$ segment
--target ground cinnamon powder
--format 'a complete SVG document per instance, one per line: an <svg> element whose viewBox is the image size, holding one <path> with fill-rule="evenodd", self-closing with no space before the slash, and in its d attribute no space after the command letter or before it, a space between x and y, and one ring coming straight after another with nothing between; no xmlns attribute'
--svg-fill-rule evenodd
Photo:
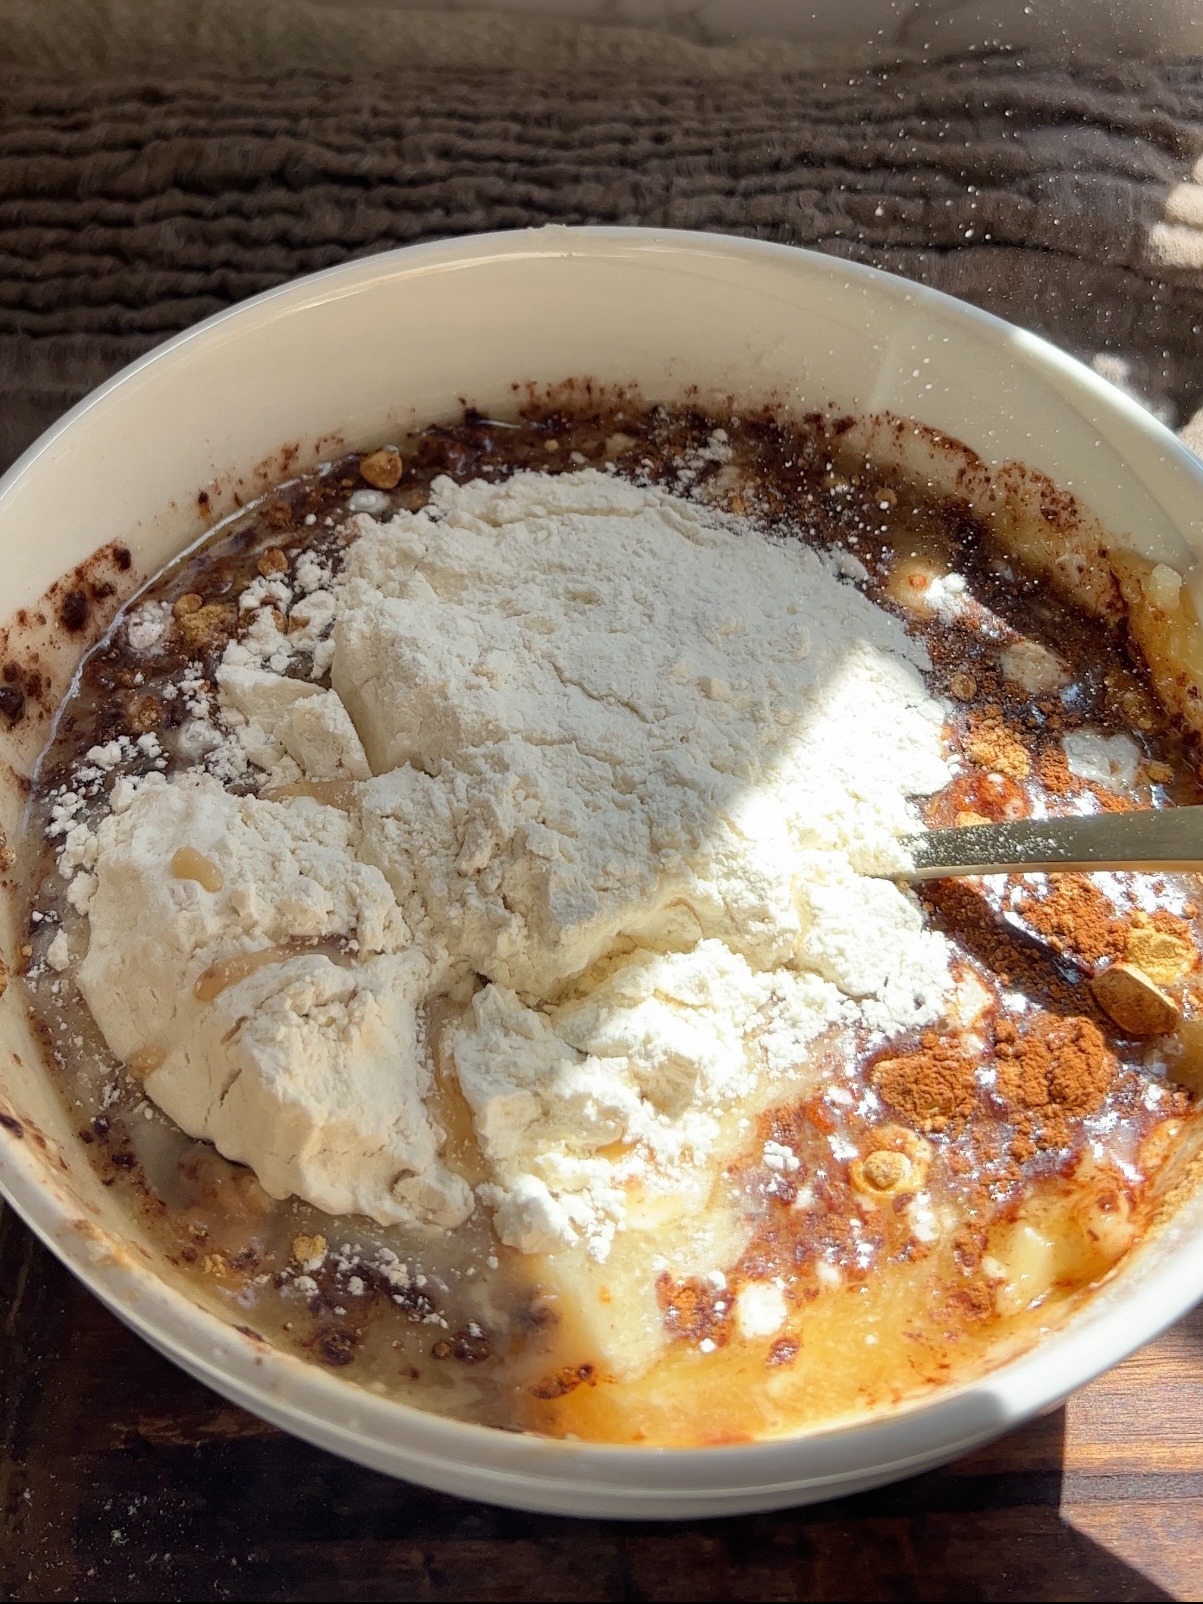
<svg viewBox="0 0 1203 1604"><path fill-rule="evenodd" d="M725 1345L730 1335L732 1300L724 1296L712 1285L693 1276L677 1280L664 1271L657 1280L656 1289L666 1328L674 1336L693 1342L709 1339L716 1347Z"/></svg>
<svg viewBox="0 0 1203 1604"><path fill-rule="evenodd" d="M1009 1148L1010 1159L1019 1166L1040 1149L1061 1148L1072 1144L1074 1122L1101 1107L1118 1065L1097 1026L1087 1018L1042 1015L1022 1034L1012 1021L999 1021L996 1040L997 1093L1006 1102L1014 1133Z"/></svg>
<svg viewBox="0 0 1203 1604"><path fill-rule="evenodd" d="M1035 764L1035 775L1041 786L1054 797L1072 798L1087 788L1085 783L1070 770L1063 746L1060 741L1042 743L1037 754Z"/></svg>
<svg viewBox="0 0 1203 1604"><path fill-rule="evenodd" d="M997 1070L993 1093L1014 1133L1009 1154L1018 1164L1040 1149L1070 1146L1073 1136L1072 1123L1101 1107L1118 1065L1099 1027L1087 1017L1041 1012L1022 1026L1013 1018L1001 1017L995 1022L993 1050L973 1050L958 1037L925 1032L916 1051L880 1060L869 1073L873 1086L885 1103L910 1125L929 1133L964 1125L985 1095L977 1080L977 1069L992 1066Z"/></svg>
<svg viewBox="0 0 1203 1604"><path fill-rule="evenodd" d="M1099 1028L1090 1019L1042 1014L1022 1033L1013 1020L1001 1019L996 1026L997 1093L1017 1109L1033 1111L1049 1117L1065 1115L1084 1116L1101 1106L1116 1066Z"/></svg>
<svg viewBox="0 0 1203 1604"><path fill-rule="evenodd" d="M905 1121L929 1132L964 1124L985 1095L976 1081L978 1069L996 1067L993 1100L1011 1135L1003 1138L1012 1163L1020 1164L1040 1149L1069 1146L1073 1139L1072 1122L1100 1107L1117 1068L1084 974L1080 982L1062 970L1053 952L1069 951L1088 968L1123 952L1127 928L1108 899L1083 877L1073 875L1041 897L1018 888L1018 910L1040 939L1032 939L1007 927L984 885L951 879L921 889L935 925L949 931L983 967L986 983L1021 992L1029 1002L1018 1014L998 1008L986 1042L928 1031L915 1052L882 1060L871 1073L876 1091Z"/></svg>
<svg viewBox="0 0 1203 1604"><path fill-rule="evenodd" d="M1005 775L1016 780L1027 779L1032 767L1030 754L1015 732L1003 720L1001 707L992 703L969 715L966 733L963 739L965 752L972 762L987 770Z"/></svg>
<svg viewBox="0 0 1203 1604"><path fill-rule="evenodd" d="M1058 742L1042 742L1035 759L1035 774L1042 787L1054 797L1071 798L1087 793L1092 797L1100 810L1106 812L1130 812L1137 806L1132 798L1071 774L1062 745ZM1067 721L1070 728L1078 728L1082 721L1075 719Z"/></svg>
<svg viewBox="0 0 1203 1604"><path fill-rule="evenodd" d="M987 985L992 981L1021 991L1034 1003L1055 1012L1096 1017L1097 1013L1086 985L1067 978L1060 969L1047 941L1030 938L1006 925L981 882L950 880L922 886L918 891L935 927L945 932L984 967Z"/></svg>
<svg viewBox="0 0 1203 1604"><path fill-rule="evenodd" d="M1127 926L1117 917L1113 904L1090 880L1080 874L1053 877L1047 890L1039 894L1024 892L1019 895L1014 907L1030 928L1042 936L1055 951L1068 953L1090 966L1116 959L1124 952Z"/></svg>
<svg viewBox="0 0 1203 1604"><path fill-rule="evenodd" d="M956 1040L928 1030L921 1036L918 1051L901 1056L882 1059L872 1069L870 1079L879 1096L909 1124L926 1132L943 1131L951 1124L967 1117L972 1110L976 1095L975 1062Z"/></svg>

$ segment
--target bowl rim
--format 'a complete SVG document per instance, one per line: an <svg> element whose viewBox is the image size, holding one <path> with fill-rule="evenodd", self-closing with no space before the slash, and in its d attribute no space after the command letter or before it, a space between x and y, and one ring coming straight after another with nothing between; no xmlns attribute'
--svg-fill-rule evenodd
<svg viewBox="0 0 1203 1604"><path fill-rule="evenodd" d="M564 1441L463 1422L366 1389L353 1380L248 1336L133 1258L116 1239L81 1220L52 1166L26 1140L0 1139L0 1191L27 1226L100 1300L144 1338L213 1389L302 1437L356 1459L439 1485L435 1469L499 1481L494 1498L540 1508L540 1488L562 1490L566 1479L581 1489L636 1495L653 1519L661 1503L831 1488L855 1475L859 1484L947 1460L1049 1408L1175 1322L1203 1295L1203 1261L1194 1227L1178 1231L1161 1264L1139 1275L1129 1295L1091 1320L1088 1309L1022 1353L969 1381L938 1389L880 1413L838 1421L790 1436L697 1448ZM427 242L377 253L294 279L215 314L157 346L84 397L26 449L0 480L0 539L7 500L16 485L82 417L152 368L168 368L187 347L244 325L294 315L378 283L518 257L721 256L777 261L798 271L870 289L908 307L922 307L944 324L968 326L993 347L1044 375L1068 381L1079 397L1155 446L1192 479L1203 508L1203 464L1140 404L1046 340L952 296L875 268L824 253L733 234L655 228L552 225Z"/></svg>

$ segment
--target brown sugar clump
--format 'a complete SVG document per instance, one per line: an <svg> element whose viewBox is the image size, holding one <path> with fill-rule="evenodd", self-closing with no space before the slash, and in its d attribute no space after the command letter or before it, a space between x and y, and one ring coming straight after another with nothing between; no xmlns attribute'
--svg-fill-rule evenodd
<svg viewBox="0 0 1203 1604"><path fill-rule="evenodd" d="M1091 1020L1078 1016L1065 1017L1043 1014L1022 1035L1011 1021L999 1022L996 1042L997 1092L1015 1108L1050 1115L1084 1116L1101 1106L1114 1073L1115 1062L1098 1027Z"/></svg>
<svg viewBox="0 0 1203 1604"><path fill-rule="evenodd" d="M259 556L256 566L260 575L266 578L278 577L286 572L288 568L288 559L284 552L278 547L270 547Z"/></svg>
<svg viewBox="0 0 1203 1604"><path fill-rule="evenodd" d="M175 628L190 651L199 650L229 637L237 621L237 610L233 605L226 603L206 603L195 593L187 593L179 598L174 606Z"/></svg>
<svg viewBox="0 0 1203 1604"><path fill-rule="evenodd" d="M1024 745L1002 720L1001 711L996 705L991 704L978 712L970 715L968 730L965 739L965 752L972 762L985 769L1018 780L1026 779L1031 773L1031 758Z"/></svg>
<svg viewBox="0 0 1203 1604"><path fill-rule="evenodd" d="M1043 937L1055 951L1070 953L1090 965L1118 958L1124 949L1126 934L1123 922L1116 916L1113 904L1085 876L1063 875L1055 878L1046 895L1024 894L1015 908L1032 930Z"/></svg>
<svg viewBox="0 0 1203 1604"><path fill-rule="evenodd" d="M161 1067L166 1060L167 1054L163 1048L149 1045L133 1050L126 1060L126 1069L137 1079L144 1079Z"/></svg>
<svg viewBox="0 0 1203 1604"><path fill-rule="evenodd" d="M402 458L396 450L391 448L384 448L364 456L359 463L359 471L362 478L374 488L387 491L395 488L401 479L403 468Z"/></svg>
<svg viewBox="0 0 1203 1604"><path fill-rule="evenodd" d="M930 1144L912 1130L899 1124L874 1127L867 1134L867 1147L849 1164L849 1180L852 1188L863 1196L878 1201L919 1191L925 1183L930 1167L932 1154Z"/></svg>
<svg viewBox="0 0 1203 1604"><path fill-rule="evenodd" d="M911 1180L913 1165L904 1153L890 1149L875 1149L862 1160L855 1160L850 1168L850 1177L854 1189L870 1196L892 1195L916 1188Z"/></svg>
<svg viewBox="0 0 1203 1604"><path fill-rule="evenodd" d="M909 1175L910 1163L904 1154L887 1149L879 1149L869 1154L863 1162L863 1169L866 1180L876 1189L883 1191L895 1188Z"/></svg>
<svg viewBox="0 0 1203 1604"><path fill-rule="evenodd" d="M966 671L960 670L952 675L948 683L948 690L950 695L959 701L970 702L977 693L977 682L973 675Z"/></svg>
<svg viewBox="0 0 1203 1604"><path fill-rule="evenodd" d="M568 1365L532 1386L530 1390L535 1399L550 1401L566 1396L581 1385L595 1386L600 1376L597 1367L590 1363L583 1363L579 1365Z"/></svg>
<svg viewBox="0 0 1203 1604"><path fill-rule="evenodd" d="M908 1055L881 1059L871 1070L872 1084L882 1099L909 1123L924 1131L940 1131L956 1120L964 1119L971 1112L976 1096L975 1064L958 1043L941 1037L933 1030L921 1036L919 1049Z"/></svg>
<svg viewBox="0 0 1203 1604"><path fill-rule="evenodd" d="M154 696L147 695L137 698L129 709L127 721L131 731L140 734L147 733L158 727L162 720L163 712L162 703Z"/></svg>
<svg viewBox="0 0 1203 1604"><path fill-rule="evenodd" d="M1123 956L1128 963L1134 966L1158 986L1170 985L1184 977L1195 965L1197 954L1185 923L1170 916L1171 925L1167 929L1164 921L1155 919L1146 924L1135 925L1128 933Z"/></svg>
<svg viewBox="0 0 1203 1604"><path fill-rule="evenodd" d="M1126 963L1117 963L1096 976L1091 986L1097 1004L1126 1034L1139 1037L1164 1034L1174 1029L1181 1017L1175 1002L1138 968Z"/></svg>
<svg viewBox="0 0 1203 1604"><path fill-rule="evenodd" d="M492 1357L492 1343L488 1335L480 1331L465 1328L453 1333L449 1339L440 1339L434 1343L431 1349L432 1356L439 1359L453 1358L462 1364L473 1365L484 1362Z"/></svg>

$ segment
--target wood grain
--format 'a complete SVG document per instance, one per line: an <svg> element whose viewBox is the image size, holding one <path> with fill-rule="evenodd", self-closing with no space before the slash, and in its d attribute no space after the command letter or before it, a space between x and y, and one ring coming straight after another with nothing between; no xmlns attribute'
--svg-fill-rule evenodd
<svg viewBox="0 0 1203 1604"><path fill-rule="evenodd" d="M706 1522L643 1525L566 1520L493 1509L388 1480L288 1438L212 1394L160 1358L104 1311L8 1213L0 1216L0 1593L7 1600L530 1600L1146 1600L1198 1598L1203 1574L1203 1308L1056 1412L943 1470L872 1493L798 1511Z"/></svg>

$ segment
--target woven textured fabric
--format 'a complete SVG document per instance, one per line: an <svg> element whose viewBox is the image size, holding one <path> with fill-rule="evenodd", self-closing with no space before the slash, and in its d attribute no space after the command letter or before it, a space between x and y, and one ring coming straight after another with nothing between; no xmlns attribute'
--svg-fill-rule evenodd
<svg viewBox="0 0 1203 1604"><path fill-rule="evenodd" d="M521 67L399 61L377 72L291 70L265 75L80 75L11 70L0 97L0 459L7 460L91 386L166 336L282 280L385 248L448 235L550 222L603 222L720 230L805 245L887 268L964 297L1052 337L1139 392L1172 423L1184 423L1203 398L1203 187L1192 180L1203 146L1203 62L1115 67L993 54L930 65L772 70L733 54L722 66L633 60L532 66L529 51Z"/></svg>

